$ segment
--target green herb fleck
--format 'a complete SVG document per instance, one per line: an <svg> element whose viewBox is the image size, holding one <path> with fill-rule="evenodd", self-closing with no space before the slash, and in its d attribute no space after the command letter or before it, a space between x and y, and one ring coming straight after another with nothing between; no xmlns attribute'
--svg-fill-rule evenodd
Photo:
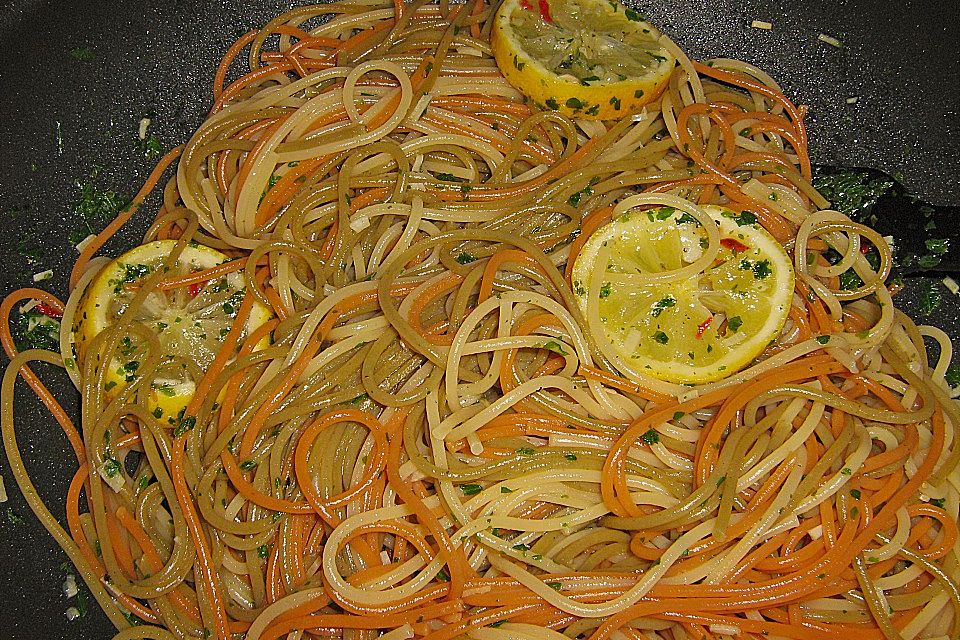
<svg viewBox="0 0 960 640"><path fill-rule="evenodd" d="M149 161L160 157L164 152L164 148L163 146L155 135L150 135L149 137L137 142L137 148ZM273 176L271 176L271 181L273 180Z"/></svg>
<svg viewBox="0 0 960 640"><path fill-rule="evenodd" d="M90 61L94 59L95 55L90 47L77 47L69 51L69 55L75 59L81 61Z"/></svg>
<svg viewBox="0 0 960 640"><path fill-rule="evenodd" d="M556 340L549 340L540 347L549 350L560 355L567 355L567 351L564 351L562 343Z"/></svg>
<svg viewBox="0 0 960 640"><path fill-rule="evenodd" d="M847 215L856 221L861 222L865 221L870 211L880 197L886 193L894 185L893 181L882 179L874 179L865 172L853 170L814 177L814 186L824 197L832 203L833 208Z"/></svg>
<svg viewBox="0 0 960 640"><path fill-rule="evenodd" d="M112 458L108 458L104 463L103 469L108 478L112 478L117 476L121 470L121 465L116 459Z"/></svg>
<svg viewBox="0 0 960 640"><path fill-rule="evenodd" d="M960 386L960 364L954 364L949 367L945 373L945 380L950 387L955 387Z"/></svg>
<svg viewBox="0 0 960 640"><path fill-rule="evenodd" d="M195 428L196 424L196 416L187 416L181 418L177 427L175 428L173 433L174 437L180 437L185 433Z"/></svg>
<svg viewBox="0 0 960 640"><path fill-rule="evenodd" d="M920 312L926 316L930 315L939 308L942 300L942 294L936 282L926 282L921 292L920 303Z"/></svg>

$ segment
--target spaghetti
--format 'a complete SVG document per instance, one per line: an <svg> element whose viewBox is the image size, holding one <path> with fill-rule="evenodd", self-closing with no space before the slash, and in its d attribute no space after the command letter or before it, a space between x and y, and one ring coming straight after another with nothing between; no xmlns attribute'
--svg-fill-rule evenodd
<svg viewBox="0 0 960 640"><path fill-rule="evenodd" d="M886 285L892 257L883 237L834 211L812 185L803 114L762 70L732 59L693 62L664 38L680 62L660 98L618 122L575 121L530 105L499 75L488 41L495 6L476 0L461 4L366 0L294 8L237 40L217 70L212 113L187 144L165 156L131 206L80 253L66 304L35 288L14 292L2 303L0 337L11 360L2 387L3 442L16 480L35 513L67 553L122 638L344 638L677 640L691 638L891 639L960 636L958 407L943 377L950 360L950 340L938 330L917 326L896 308ZM579 311L568 276L584 242L627 196L664 193L698 205L719 203L736 212L749 211L791 252L797 276L793 306L781 335L746 370L696 388L621 373L598 342L603 331ZM73 335L86 289L104 262L93 255L131 217L177 161L145 240L175 239L167 266L192 242L222 251L231 261L193 275L139 279L134 300L242 273L245 294L214 358L196 376L193 398L175 423L154 417L147 404L162 366L157 340L134 322L135 304L90 343L78 362ZM37 497L16 443L14 386L21 377L34 389L67 433L79 466L66 496L66 528ZM63 317L62 353L16 350L8 324L14 306L32 298ZM28 366L35 361L67 367L82 393L81 431ZM148 353L120 393L106 393L103 373L132 335ZM244 325L256 303L274 317L254 331ZM861 285L844 290L838 277L852 269ZM931 362L924 339L938 342L940 356ZM228 83L242 59L247 71Z"/></svg>

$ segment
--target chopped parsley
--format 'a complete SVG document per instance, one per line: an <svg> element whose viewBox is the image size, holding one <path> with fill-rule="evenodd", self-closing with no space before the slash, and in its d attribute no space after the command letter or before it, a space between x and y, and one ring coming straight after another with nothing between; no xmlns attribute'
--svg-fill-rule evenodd
<svg viewBox="0 0 960 640"><path fill-rule="evenodd" d="M463 265L471 263L478 259L474 256L465 252L461 252L455 259L459 264Z"/></svg>
<svg viewBox="0 0 960 640"><path fill-rule="evenodd" d="M949 367L945 373L945 382L952 387L960 386L960 364L954 364Z"/></svg>
<svg viewBox="0 0 960 640"><path fill-rule="evenodd" d="M465 484L460 486L461 490L463 494L468 496L475 495L481 492L482 488L480 484Z"/></svg>
<svg viewBox="0 0 960 640"><path fill-rule="evenodd" d="M84 180L76 182L76 186L80 191L79 198L74 207L74 212L78 216L81 226L69 235L70 242L75 245L79 243L89 235L98 233L123 210L127 207L130 201L125 197L110 189L102 190L95 186L88 178Z"/></svg>
<svg viewBox="0 0 960 640"><path fill-rule="evenodd" d="M738 226L753 225L757 223L756 215L748 211L743 211L738 214L731 212L723 212L724 217L730 218L736 222Z"/></svg>
<svg viewBox="0 0 960 640"><path fill-rule="evenodd" d="M752 268L755 279L764 279L772 274L772 269L769 260L764 259L754 263Z"/></svg>
<svg viewBox="0 0 960 640"><path fill-rule="evenodd" d="M30 310L17 316L12 326L14 338L18 351L24 351L30 349L43 349L53 351L59 351L60 321L46 316L35 307Z"/></svg>
<svg viewBox="0 0 960 640"><path fill-rule="evenodd" d="M925 282L920 297L920 312L926 316L931 315L940 305L942 301L942 295L938 285L934 282Z"/></svg>
<svg viewBox="0 0 960 640"><path fill-rule="evenodd" d="M196 422L196 416L186 416L181 419L178 425L173 432L174 437L179 437L185 433L195 428Z"/></svg>
<svg viewBox="0 0 960 640"><path fill-rule="evenodd" d="M742 324L742 320L740 316L733 316L728 319L728 329L732 332L737 332L741 328Z"/></svg>
<svg viewBox="0 0 960 640"><path fill-rule="evenodd" d="M813 183L817 190L832 203L833 208L847 215L856 221L863 222L871 209L882 196L894 185L893 181L880 178L872 178L868 173L855 170L849 170L815 177Z"/></svg>
<svg viewBox="0 0 960 640"><path fill-rule="evenodd" d="M927 250L934 254L939 255L947 253L949 249L949 238L932 238L926 239L925 243Z"/></svg>
<svg viewBox="0 0 960 640"><path fill-rule="evenodd" d="M163 146L155 135L151 135L148 137L137 142L137 149L143 154L146 159L151 160L158 158L164 153L164 148ZM271 175L271 181L270 188L275 183L274 179L274 175Z"/></svg>
<svg viewBox="0 0 960 640"><path fill-rule="evenodd" d="M542 345L541 348L549 350L560 355L567 355L563 348L562 343L556 340L550 340Z"/></svg>
<svg viewBox="0 0 960 640"><path fill-rule="evenodd" d="M660 442L660 438L659 433L655 430L651 428L643 434L641 438L645 444L650 445L656 444Z"/></svg>
<svg viewBox="0 0 960 640"><path fill-rule="evenodd" d="M660 344L665 344L669 342L669 337L662 331L658 331L653 335L653 339Z"/></svg>
<svg viewBox="0 0 960 640"><path fill-rule="evenodd" d="M77 60L86 62L94 59L95 55L93 51L90 47L78 47L70 50L69 55Z"/></svg>
<svg viewBox="0 0 960 640"><path fill-rule="evenodd" d="M664 309L674 307L676 303L676 299L671 296L667 296L655 303L651 311L651 315L654 317L658 317Z"/></svg>
<svg viewBox="0 0 960 640"><path fill-rule="evenodd" d="M121 470L121 465L116 459L112 458L108 458L104 463L103 467L104 471L108 478L112 478L117 476Z"/></svg>

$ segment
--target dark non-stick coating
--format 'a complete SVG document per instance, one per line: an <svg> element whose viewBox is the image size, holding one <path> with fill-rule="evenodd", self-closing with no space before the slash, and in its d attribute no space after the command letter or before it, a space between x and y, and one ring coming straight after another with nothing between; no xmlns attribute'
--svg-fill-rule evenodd
<svg viewBox="0 0 960 640"><path fill-rule="evenodd" d="M0 1L0 231L3 241L0 293L31 284L31 274L52 267L55 276L42 286L63 296L70 265L76 254L66 235L81 225L73 208L78 196L77 181L96 173L93 184L132 196L151 166L136 145L140 118L152 118L151 130L167 148L186 141L211 106L210 85L216 63L235 36L291 5L277 2L210 0L118 0L73 2ZM796 102L810 105L809 126L814 160L823 163L871 166L902 175L907 185L930 202L960 204L960 22L955 2L927 0L773 0L682 0L655 3L645 0L633 3L695 57L737 57L769 70ZM11 499L0 510L0 639L109 639L113 630L92 600L83 618L69 623L63 612L75 603L62 596L65 556L37 523L15 485L5 458L0 466ZM62 499L75 464L58 426L26 392L17 395L18 435L39 492L62 519ZM945 303L928 320L957 335L960 300L941 287ZM70 411L77 412L77 396L64 376L42 368ZM134 243L155 209L149 208L110 250ZM915 316L921 281L911 281L901 304ZM838 49L817 40L821 32L840 39L844 46ZM771 31L750 28L753 19L772 22ZM40 250L38 260L25 257L32 245Z"/></svg>

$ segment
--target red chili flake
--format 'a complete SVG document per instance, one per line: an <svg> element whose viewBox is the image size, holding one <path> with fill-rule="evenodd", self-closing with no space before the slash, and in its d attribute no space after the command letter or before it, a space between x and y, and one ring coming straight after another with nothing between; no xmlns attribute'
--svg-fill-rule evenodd
<svg viewBox="0 0 960 640"><path fill-rule="evenodd" d="M533 10L533 7L529 0L521 0L520 5L521 3L521 8L525 10Z"/></svg>
<svg viewBox="0 0 960 640"><path fill-rule="evenodd" d="M39 312L44 315L52 318L59 319L63 318L63 312L43 302L39 302L34 308Z"/></svg>
<svg viewBox="0 0 960 640"><path fill-rule="evenodd" d="M749 247L735 239L731 238L722 238L720 241L721 246L731 250L735 253L740 253L745 251L749 249Z"/></svg>
<svg viewBox="0 0 960 640"><path fill-rule="evenodd" d="M699 324L697 328L696 339L701 339L704 334L709 327L713 320L713 316L709 316L706 320Z"/></svg>
<svg viewBox="0 0 960 640"><path fill-rule="evenodd" d="M199 293L206 285L210 284L210 280L202 283L193 283L188 286L188 291L190 298L195 298Z"/></svg>
<svg viewBox="0 0 960 640"><path fill-rule="evenodd" d="M866 244L861 244L860 249L861 254L868 254L871 249L871 246Z"/></svg>
<svg viewBox="0 0 960 640"><path fill-rule="evenodd" d="M538 0L539 7L541 15L545 22L552 23L553 21L550 11L548 0Z"/></svg>

